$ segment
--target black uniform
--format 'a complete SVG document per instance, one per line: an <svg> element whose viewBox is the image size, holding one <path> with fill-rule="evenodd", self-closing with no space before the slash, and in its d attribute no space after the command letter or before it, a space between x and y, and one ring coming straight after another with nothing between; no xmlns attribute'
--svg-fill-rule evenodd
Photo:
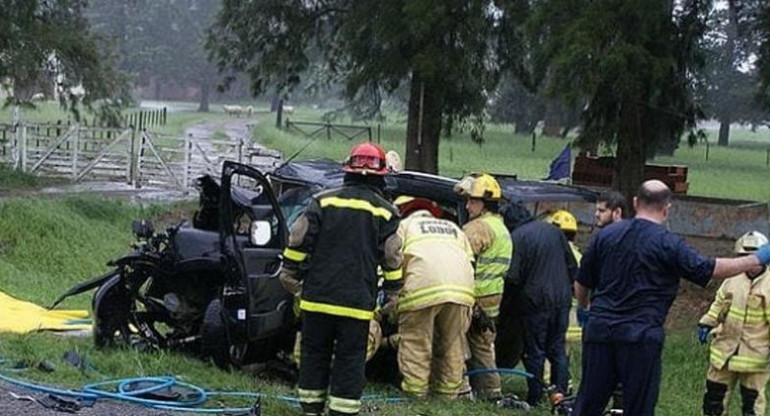
<svg viewBox="0 0 770 416"><path fill-rule="evenodd" d="M565 343L572 292L572 284L577 272L577 263L563 233L556 227L546 222L533 220L526 209L516 204L511 204L503 211L507 226L513 230L511 234L514 250L511 266L505 277L505 289L501 313L501 323L522 319L524 330L523 344L525 369L535 376L528 380L528 402L534 406L540 401L543 392L542 377L546 358L551 363L553 369L550 382L563 392L567 393L569 374ZM501 341L505 340L509 328L501 328ZM511 348L502 344L500 348Z"/></svg>
<svg viewBox="0 0 770 416"><path fill-rule="evenodd" d="M300 401L307 414L318 414L322 412L330 383L329 407L331 414L355 414L359 411L364 382L365 357L369 324L375 310L378 278L377 265L381 265L385 279L383 287L386 291L401 288L401 241L396 233L399 222L397 211L380 193L378 189L365 183L366 179L348 173L344 187L316 194L310 202L306 211L292 227L289 245L284 252L285 268L303 282L300 305L303 320L299 388Z"/></svg>

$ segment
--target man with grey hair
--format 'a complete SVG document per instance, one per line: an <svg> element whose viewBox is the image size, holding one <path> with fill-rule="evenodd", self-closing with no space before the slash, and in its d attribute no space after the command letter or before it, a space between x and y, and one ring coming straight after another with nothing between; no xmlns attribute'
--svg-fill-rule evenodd
<svg viewBox="0 0 770 416"><path fill-rule="evenodd" d="M671 191L662 181L652 180L643 183L634 199L635 218L610 224L599 231L584 254L575 287L575 293L581 306L587 306L589 290L591 294L589 316L583 335L583 371L580 388L572 416L599 416L603 414L608 401L618 383L623 385L623 414L637 416L653 416L657 402L661 373L661 357L664 339L663 323L677 292L681 276L704 287L712 278L722 279L742 273L763 264L770 264L770 245L763 246L753 254L742 257L711 259L695 251L680 237L668 231L663 225L669 215Z"/></svg>

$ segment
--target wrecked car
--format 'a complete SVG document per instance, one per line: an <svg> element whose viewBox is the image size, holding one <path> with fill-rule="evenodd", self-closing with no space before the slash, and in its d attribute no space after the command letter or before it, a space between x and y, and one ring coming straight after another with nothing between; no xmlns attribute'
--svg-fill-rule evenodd
<svg viewBox="0 0 770 416"><path fill-rule="evenodd" d="M226 161L220 178L204 177L198 179L199 207L191 221L183 221L162 231L156 231L148 220L134 221L133 230L137 240L132 253L109 262L110 272L71 288L57 300L56 305L66 297L96 289L92 302L95 343L99 348L124 344L153 349L173 349L191 352L213 360L220 368L266 361L291 352L298 324L294 312L294 299L281 286L278 276L281 265L281 253L287 241L289 228L315 192L342 185L344 173L338 162L323 159L285 163L267 176L247 165ZM443 209L444 217L462 224L467 218L463 199L451 191L457 179L405 171L387 174L385 193L390 197L405 195L424 197L436 201ZM497 175L507 199L521 202L542 201L595 201L595 193L585 189L541 182L518 181L514 178Z"/></svg>

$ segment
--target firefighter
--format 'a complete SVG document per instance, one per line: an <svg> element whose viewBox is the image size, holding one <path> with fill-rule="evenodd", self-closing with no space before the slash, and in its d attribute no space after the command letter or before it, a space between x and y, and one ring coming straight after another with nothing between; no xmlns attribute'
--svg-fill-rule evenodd
<svg viewBox="0 0 770 416"><path fill-rule="evenodd" d="M473 321L467 338L471 356L467 364L470 369L496 369L494 344L495 336L494 321L498 318L503 290L503 277L509 268L513 250L510 236L501 216L498 212L502 193L499 183L489 174L472 174L464 178L454 186L454 191L465 198L469 221L463 228L470 242L476 261L474 290L476 301L473 312ZM468 393L471 385L476 396L493 400L502 397L499 374L493 373L485 373L471 377L470 386L464 385L461 390L461 394Z"/></svg>
<svg viewBox="0 0 770 416"><path fill-rule="evenodd" d="M440 396L451 398L456 397L463 379L465 348L465 337L470 325L471 311L475 301L474 288L473 252L463 231L453 222L440 218L442 210L435 202L426 199L403 196L395 200L403 219L398 231L404 243L404 258L403 263L404 285L397 304L399 343L398 350L398 364L403 377L401 387L405 392L418 397L425 397L429 390Z"/></svg>
<svg viewBox="0 0 770 416"><path fill-rule="evenodd" d="M767 369L770 362L770 317L766 315L767 302L770 298L770 277L766 267L758 266L754 269L724 281L717 292L715 301L699 322L698 335L699 341L704 345L711 334L710 365L707 373L706 390L703 400L703 414L707 416L720 416L726 413L730 394L737 380L739 381L743 416L760 416L765 414L765 386L770 376ZM767 237L755 230L744 235L735 242L735 253L740 256L749 255L768 242Z"/></svg>
<svg viewBox="0 0 770 416"><path fill-rule="evenodd" d="M388 172L384 151L378 146L367 142L354 146L343 167L345 174L343 187L315 194L303 214L292 224L287 248L283 251L284 263L281 273L281 281L290 288L302 282L299 308L302 315L301 355L298 386L300 403L305 415L321 415L328 399L329 415L358 415L365 378L365 359L370 322L374 315L377 293L377 265L381 265L384 276L383 288L393 302L402 283L401 272L402 243L398 234L399 216L394 206L383 197L384 175Z"/></svg>
<svg viewBox="0 0 770 416"><path fill-rule="evenodd" d="M558 210L547 217L546 221L558 227L564 234L567 239L570 248L578 266L582 258L582 254L579 248L574 242L578 229L577 219L568 210ZM579 342L581 340L582 332L578 317L578 309L577 300L573 298L569 318L569 326L566 337L567 341L571 342L575 341Z"/></svg>

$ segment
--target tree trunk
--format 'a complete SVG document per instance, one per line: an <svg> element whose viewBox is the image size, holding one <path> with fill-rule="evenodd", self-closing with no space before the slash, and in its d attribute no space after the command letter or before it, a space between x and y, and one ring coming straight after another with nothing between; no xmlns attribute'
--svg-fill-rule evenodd
<svg viewBox="0 0 770 416"><path fill-rule="evenodd" d="M729 116L720 117L720 125L718 139L718 146L728 146L729 144L730 126L731 120Z"/></svg>
<svg viewBox="0 0 770 416"><path fill-rule="evenodd" d="M209 112L209 107L210 85L207 79L201 82L200 87L200 100L199 105L198 112Z"/></svg>
<svg viewBox="0 0 770 416"><path fill-rule="evenodd" d="M435 82L424 80L415 72L411 80L409 103L407 129L407 141L405 163L405 169L425 172L434 174L438 173L438 156L442 119L442 98L440 86Z"/></svg>
<svg viewBox="0 0 770 416"><path fill-rule="evenodd" d="M613 181L613 188L619 191L629 199L634 195L644 180L644 170L646 158L645 148L641 125L641 109L637 101L627 100L621 104L620 115L620 125L618 133L618 139Z"/></svg>

